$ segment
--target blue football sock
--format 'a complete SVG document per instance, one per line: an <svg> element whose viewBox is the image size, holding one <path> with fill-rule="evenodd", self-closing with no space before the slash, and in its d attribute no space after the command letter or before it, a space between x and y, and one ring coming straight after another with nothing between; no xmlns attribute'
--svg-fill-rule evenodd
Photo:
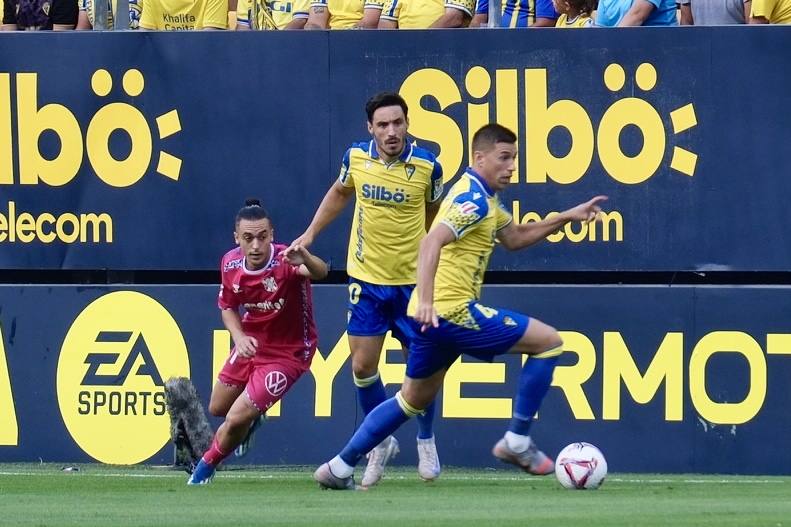
<svg viewBox="0 0 791 527"><path fill-rule="evenodd" d="M403 402L398 393L395 397L388 399L373 410L368 414L361 425L339 455L344 462L351 466L355 465L370 451L395 431L411 417L418 413L402 407Z"/></svg>
<svg viewBox="0 0 791 527"><path fill-rule="evenodd" d="M551 384L553 372L558 359L558 355L551 355L546 357L536 356L529 357L523 367L520 377L519 386L512 419L508 430L516 434L525 436L529 434L529 430L534 416L538 410Z"/></svg>
<svg viewBox="0 0 791 527"><path fill-rule="evenodd" d="M418 427L418 439L428 439L433 437L433 423L435 411L436 401L432 401L430 405L424 410L424 413L416 416Z"/></svg>
<svg viewBox="0 0 791 527"><path fill-rule="evenodd" d="M358 378L354 375L354 381L357 391L358 401L365 415L369 413L380 404L385 401L387 397L383 382L382 382L378 371L373 376L366 378Z"/></svg>

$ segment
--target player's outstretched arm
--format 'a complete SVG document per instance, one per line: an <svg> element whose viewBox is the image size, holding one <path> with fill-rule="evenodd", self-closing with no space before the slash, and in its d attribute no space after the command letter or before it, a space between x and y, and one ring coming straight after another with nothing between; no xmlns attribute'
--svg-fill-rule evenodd
<svg viewBox="0 0 791 527"><path fill-rule="evenodd" d="M310 253L307 248L301 245L293 245L284 251L284 257L289 264L299 266L298 274L308 277L313 280L320 280L325 278L328 274L328 266L322 259Z"/></svg>
<svg viewBox="0 0 791 527"><path fill-rule="evenodd" d="M310 224L303 234L293 241L290 248L299 245L306 247L310 247L318 234L339 215L351 200L354 194L354 188L343 186L340 182L336 181L330 188L322 200Z"/></svg>
<svg viewBox="0 0 791 527"><path fill-rule="evenodd" d="M583 221L588 222L596 220L601 208L600 203L606 200L606 196L599 195L590 200L558 214L537 222L532 222L516 225L512 222L498 232L497 237L501 243L506 249L513 250L523 249L541 241L551 234L557 231L571 221Z"/></svg>
<svg viewBox="0 0 791 527"><path fill-rule="evenodd" d="M235 347L235 351L239 356L247 358L254 356L256 352L258 344L257 340L253 337L245 334L242 327L241 318L238 312L234 309L223 309L221 312L221 318L226 328L231 334Z"/></svg>
<svg viewBox="0 0 791 527"><path fill-rule="evenodd" d="M438 327L438 318L433 303L435 277L442 247L456 240L455 234L447 225L440 223L433 228L423 239L420 244L417 269L417 283L418 305L416 313L413 317L421 326L421 331L425 331L426 327Z"/></svg>

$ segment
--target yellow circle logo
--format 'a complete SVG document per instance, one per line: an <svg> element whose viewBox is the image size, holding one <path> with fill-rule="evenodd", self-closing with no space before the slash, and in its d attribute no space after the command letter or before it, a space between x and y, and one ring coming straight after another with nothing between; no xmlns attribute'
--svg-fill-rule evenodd
<svg viewBox="0 0 791 527"><path fill-rule="evenodd" d="M57 391L60 410L69 433L86 453L101 462L115 464L132 464L145 461L160 450L170 438L170 424L165 405L164 382L171 376L189 376L189 358L183 337L174 319L155 299L137 292L121 291L104 295L87 306L75 320L65 338L59 359L57 374Z"/></svg>

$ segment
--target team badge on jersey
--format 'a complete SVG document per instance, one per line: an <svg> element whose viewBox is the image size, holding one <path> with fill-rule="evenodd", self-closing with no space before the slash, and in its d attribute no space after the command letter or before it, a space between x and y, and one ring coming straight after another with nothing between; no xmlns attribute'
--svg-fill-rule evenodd
<svg viewBox="0 0 791 527"><path fill-rule="evenodd" d="M268 277L264 279L263 278L262 283L264 287L267 292L273 292L277 290L277 284L273 277Z"/></svg>
<svg viewBox="0 0 791 527"><path fill-rule="evenodd" d="M408 163L409 164L405 164L405 171L407 179L407 180L411 180L411 178L414 174L416 169L415 165Z"/></svg>
<svg viewBox="0 0 791 527"><path fill-rule="evenodd" d="M233 291L235 294L239 294L241 292L241 288L239 284L233 284L232 287Z"/></svg>
<svg viewBox="0 0 791 527"><path fill-rule="evenodd" d="M509 316L505 316L503 319L503 323L507 326L515 326L518 324L517 323L514 319Z"/></svg>

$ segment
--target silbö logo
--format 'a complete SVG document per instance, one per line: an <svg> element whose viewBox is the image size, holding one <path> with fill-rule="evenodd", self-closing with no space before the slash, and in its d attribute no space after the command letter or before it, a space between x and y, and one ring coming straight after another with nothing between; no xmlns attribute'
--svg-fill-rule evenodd
<svg viewBox="0 0 791 527"><path fill-rule="evenodd" d="M182 131L178 110L173 109L155 117L153 125L137 107L127 102L110 102L101 106L88 121L83 140L83 126L69 107L53 102L38 106L39 73L0 73L0 186L12 185L60 187L69 184L81 171L86 154L92 173L108 186L119 188L129 187L139 182L148 172L154 158L153 130L161 141ZM109 212L65 211L30 211L16 201L8 200L4 211L0 211L0 242L19 243L113 243L113 217ZM156 156L156 172L172 181L179 181L182 159L161 149ZM139 97L145 89L145 79L141 71L129 68L121 77L121 88L127 97ZM113 93L113 78L106 69L98 69L91 76L90 84L92 92L101 99ZM18 174L14 174L14 154L18 157ZM12 78L15 83L16 98L12 98ZM127 144L115 149L111 149L111 136L114 145ZM16 113L11 112L14 101ZM12 133L15 124L18 132Z"/></svg>
<svg viewBox="0 0 791 527"><path fill-rule="evenodd" d="M133 105L123 102L112 102L100 107L87 124L84 145L81 126L73 112L63 104L51 103L38 107L38 73L17 73L15 76L19 167L18 184L35 185L42 183L52 186L61 186L70 182L80 171L84 151L96 176L108 185L115 187L128 187L138 182L146 173L151 162L153 150L152 128L144 114ZM12 154L11 73L0 73L0 185L14 185ZM178 111L174 109L154 118L159 139L164 139L182 131ZM158 155L156 172L177 182L181 169L181 159L162 150ZM123 74L121 83L123 91L129 97L139 97L146 87L143 73L136 69L130 69ZM100 69L94 72L91 79L91 89L98 97L106 97L112 92L113 80L108 70ZM109 150L110 136L117 131L127 134L130 142L129 153L123 159L116 159ZM39 140L46 129L54 132L60 143L60 151L51 159L46 159L39 150Z"/></svg>

